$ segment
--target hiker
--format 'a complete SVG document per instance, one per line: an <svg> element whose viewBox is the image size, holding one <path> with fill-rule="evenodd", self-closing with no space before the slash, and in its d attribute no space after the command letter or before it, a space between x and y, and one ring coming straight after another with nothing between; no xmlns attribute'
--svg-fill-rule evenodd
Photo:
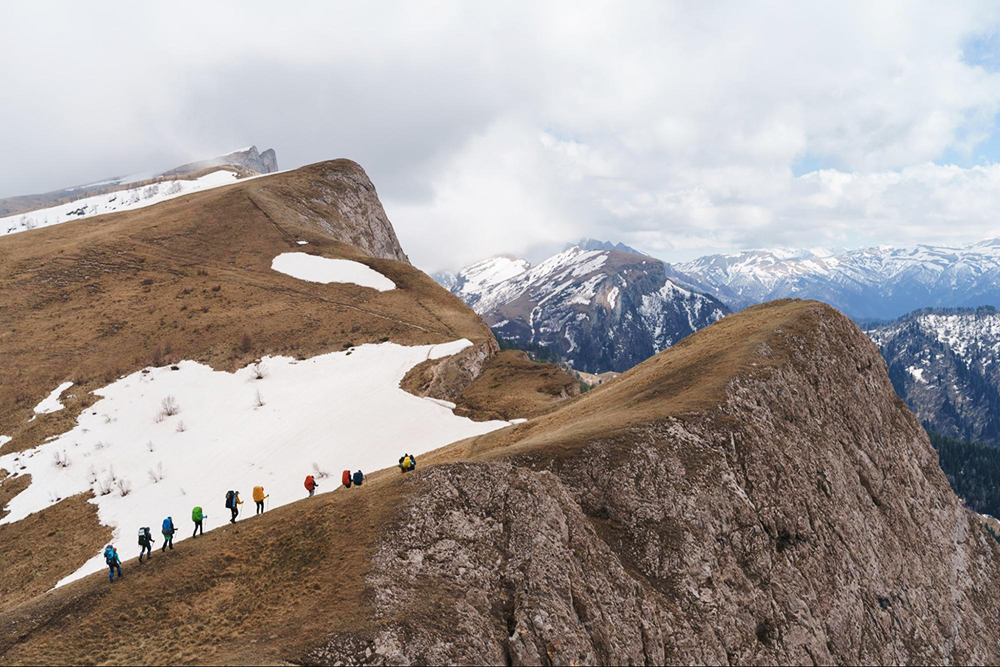
<svg viewBox="0 0 1000 667"><path fill-rule="evenodd" d="M305 480L304 485L307 491L309 497L313 497L315 490L318 486L313 476L308 474Z"/></svg>
<svg viewBox="0 0 1000 667"><path fill-rule="evenodd" d="M121 567L121 562L116 549L110 543L105 547L104 554L105 560L110 570L109 575L111 584L114 580L115 569L117 571L119 578L123 578L123 575Z"/></svg>
<svg viewBox="0 0 1000 667"><path fill-rule="evenodd" d="M360 486L364 483L365 478L364 474L360 471L355 472L352 478L352 481L355 486Z"/></svg>
<svg viewBox="0 0 1000 667"><path fill-rule="evenodd" d="M161 531L164 537L164 544L161 548L161 553L166 551L168 545L171 550L174 548L172 542L174 533L177 531L170 516L163 520Z"/></svg>
<svg viewBox="0 0 1000 667"><path fill-rule="evenodd" d="M203 520L207 518L207 515L204 515L202 507L198 506L193 508L192 515L192 520L195 525L193 538L198 536L199 530L203 536Z"/></svg>
<svg viewBox="0 0 1000 667"><path fill-rule="evenodd" d="M343 485L347 488L351 488L352 483L351 478L351 472L348 470L344 470L342 474L342 481Z"/></svg>
<svg viewBox="0 0 1000 667"><path fill-rule="evenodd" d="M264 513L264 500L270 496L264 494L264 490L262 486L254 486L252 497L256 504L256 514Z"/></svg>
<svg viewBox="0 0 1000 667"><path fill-rule="evenodd" d="M399 461L399 467L403 473L408 472L414 469L416 464L415 457L408 454L405 454Z"/></svg>
<svg viewBox="0 0 1000 667"><path fill-rule="evenodd" d="M239 492L230 490L227 494L226 501L226 507L231 510L231 523L235 524L239 512L239 508L238 506L243 504L243 501L239 497Z"/></svg>
<svg viewBox="0 0 1000 667"><path fill-rule="evenodd" d="M138 543L141 548L138 562L142 564L144 554L151 560L151 548L154 541L151 536L151 532L149 527L144 527L139 529L138 538Z"/></svg>

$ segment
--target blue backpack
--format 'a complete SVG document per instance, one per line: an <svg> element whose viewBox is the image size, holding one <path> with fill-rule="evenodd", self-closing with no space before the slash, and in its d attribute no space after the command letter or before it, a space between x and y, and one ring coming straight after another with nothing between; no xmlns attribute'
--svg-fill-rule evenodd
<svg viewBox="0 0 1000 667"><path fill-rule="evenodd" d="M162 527L162 532L165 534L169 534L173 532L173 526L171 516L163 520Z"/></svg>
<svg viewBox="0 0 1000 667"><path fill-rule="evenodd" d="M106 564L111 565L114 563L115 557L115 553L113 547L109 544L104 551L104 555L106 562Z"/></svg>

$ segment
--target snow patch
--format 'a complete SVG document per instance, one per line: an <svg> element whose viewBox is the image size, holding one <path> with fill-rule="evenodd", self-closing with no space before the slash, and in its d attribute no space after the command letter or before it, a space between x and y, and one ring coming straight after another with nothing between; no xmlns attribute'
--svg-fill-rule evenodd
<svg viewBox="0 0 1000 667"><path fill-rule="evenodd" d="M59 400L62 393L74 384L71 382L63 382L33 409L36 414L46 414L58 411L65 407Z"/></svg>
<svg viewBox="0 0 1000 667"><path fill-rule="evenodd" d="M394 290L396 284L382 274L359 262L341 259L333 259L297 252L279 254L272 262L272 269L298 279L324 284L335 283L349 283L382 291Z"/></svg>

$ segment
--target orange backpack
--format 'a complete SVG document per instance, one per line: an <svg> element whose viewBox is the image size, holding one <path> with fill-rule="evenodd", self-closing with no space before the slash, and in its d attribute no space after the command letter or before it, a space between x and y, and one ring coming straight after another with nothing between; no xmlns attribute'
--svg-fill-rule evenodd
<svg viewBox="0 0 1000 667"><path fill-rule="evenodd" d="M314 478L311 474L305 478L305 487L308 491L312 491L315 487L315 483Z"/></svg>
<svg viewBox="0 0 1000 667"><path fill-rule="evenodd" d="M348 470L344 470L342 476L342 482L344 486L349 488L351 485L351 472Z"/></svg>

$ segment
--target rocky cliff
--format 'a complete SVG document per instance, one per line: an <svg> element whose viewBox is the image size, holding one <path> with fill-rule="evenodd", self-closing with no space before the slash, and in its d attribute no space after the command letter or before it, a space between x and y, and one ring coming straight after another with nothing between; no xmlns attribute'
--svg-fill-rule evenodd
<svg viewBox="0 0 1000 667"><path fill-rule="evenodd" d="M846 318L821 303L785 301L757 307L726 318L552 414L443 450L434 465L404 479L405 499L379 539L366 580L372 607L369 623L336 629L327 644L308 655L307 662L389 664L832 664L996 663L1000 658L1000 607L990 589L1000 572L1000 547L955 499L918 420L895 395L878 348Z"/></svg>

